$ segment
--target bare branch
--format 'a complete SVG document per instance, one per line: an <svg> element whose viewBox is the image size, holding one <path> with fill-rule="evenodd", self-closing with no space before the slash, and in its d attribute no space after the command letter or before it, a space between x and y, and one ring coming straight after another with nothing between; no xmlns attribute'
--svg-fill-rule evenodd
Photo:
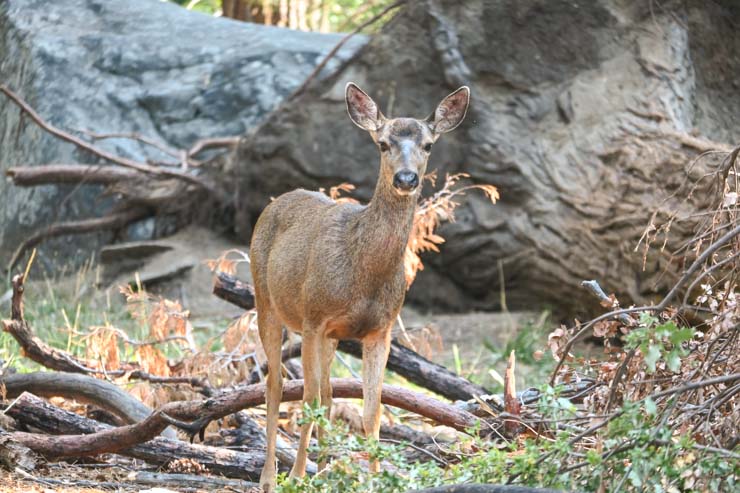
<svg viewBox="0 0 740 493"><path fill-rule="evenodd" d="M146 176L134 171L113 166L74 164L50 164L48 165L13 167L6 170L6 175L12 180L14 185L22 187L31 187L40 185L59 184L72 184L83 183L107 185L121 181L126 181Z"/></svg>
<svg viewBox="0 0 740 493"><path fill-rule="evenodd" d="M104 230L120 228L130 223L147 216L151 213L143 208L134 208L126 210L112 213L103 217L71 221L52 224L27 238L17 249L8 265L8 270L12 269L21 257L28 249L32 248L48 238L65 235L89 233Z"/></svg>
<svg viewBox="0 0 740 493"><path fill-rule="evenodd" d="M124 167L150 174L177 178L186 181L206 190L210 193L217 195L213 186L205 182L201 178L178 171L163 169L148 165L110 153L48 123L31 107L19 96L5 85L0 84L0 91L10 99L38 125L49 133L59 138L67 141L87 151L96 156Z"/></svg>
<svg viewBox="0 0 740 493"><path fill-rule="evenodd" d="M289 101L294 99L302 94L310 85L327 64L350 39L367 27L376 22L390 11L406 3L406 0L398 0L387 7L367 21L357 27L341 39L334 47L315 68L304 81L302 85L291 94L287 99Z"/></svg>

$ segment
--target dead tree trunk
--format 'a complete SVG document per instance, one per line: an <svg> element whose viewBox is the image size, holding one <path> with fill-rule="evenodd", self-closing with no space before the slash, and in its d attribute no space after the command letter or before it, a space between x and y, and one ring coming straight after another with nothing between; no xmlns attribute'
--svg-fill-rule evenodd
<svg viewBox="0 0 740 493"><path fill-rule="evenodd" d="M191 459L203 465L209 472L227 477L256 480L264 462L263 451L256 451L247 453L195 444L161 437L153 439L118 452L119 454L143 460L158 465L166 465L177 459ZM53 447L59 439L53 435L71 435L90 434L113 429L109 426L56 407L30 394L26 394L6 411L21 424L35 428L52 435L48 437L30 434L20 436L24 438L46 439ZM25 443L31 448L36 443Z"/></svg>
<svg viewBox="0 0 740 493"><path fill-rule="evenodd" d="M471 115L457 132L435 146L430 167L445 172L469 172L473 180L498 185L502 200L494 206L471 194L456 221L441 230L447 240L440 254L425 259L430 264L413 286L408 298L431 307L453 309L497 309L504 289L509 309L549 303L570 312L597 305L580 283L585 279L599 279L608 292L615 292L623 302L646 302L675 280L692 248L688 243L701 222L708 219L702 212L718 203L713 178L725 154L709 154L694 162L695 157L713 149L727 150L731 147L714 142L730 142L739 132L740 94L719 74L740 72L740 33L732 27L731 5L673 1L653 11L644 2L593 1L576 4L562 0L547 2L513 0L456 2L431 0L412 2L349 63L279 110L241 142L229 166L239 180L236 228L245 240L268 199L299 186L313 189L347 181L358 185L360 198L368 199L376 176L377 151L368 137L350 125L341 99L346 81L356 80L379 101L386 115L424 116L433 102L462 83L472 87Z"/></svg>

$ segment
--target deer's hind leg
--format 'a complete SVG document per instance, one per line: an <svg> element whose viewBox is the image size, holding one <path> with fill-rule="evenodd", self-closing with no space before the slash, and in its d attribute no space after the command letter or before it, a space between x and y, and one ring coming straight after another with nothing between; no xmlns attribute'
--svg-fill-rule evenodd
<svg viewBox="0 0 740 493"><path fill-rule="evenodd" d="M282 341L282 325L280 320L267 304L260 304L258 299L258 321L259 333L267 359L268 367L267 384L265 394L267 409L267 421L266 436L267 446L265 462L260 479L260 487L267 493L273 493L276 489L276 440L279 410L283 388L281 351Z"/></svg>

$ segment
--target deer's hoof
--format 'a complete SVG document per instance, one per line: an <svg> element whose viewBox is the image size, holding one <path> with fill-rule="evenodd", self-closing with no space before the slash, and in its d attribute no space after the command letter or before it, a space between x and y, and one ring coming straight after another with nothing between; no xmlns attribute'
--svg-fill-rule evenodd
<svg viewBox="0 0 740 493"><path fill-rule="evenodd" d="M274 493L276 490L276 474L274 470L272 471L263 471L261 475L259 484L261 489L264 493Z"/></svg>
<svg viewBox="0 0 740 493"><path fill-rule="evenodd" d="M261 478L260 482L260 486L261 490L265 493L274 493L276 490L276 483L275 479L269 480L262 480Z"/></svg>

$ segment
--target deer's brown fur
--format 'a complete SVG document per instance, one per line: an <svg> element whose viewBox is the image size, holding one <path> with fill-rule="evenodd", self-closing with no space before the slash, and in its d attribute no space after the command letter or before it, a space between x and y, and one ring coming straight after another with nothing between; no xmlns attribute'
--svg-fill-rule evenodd
<svg viewBox="0 0 740 493"><path fill-rule="evenodd" d="M338 339L360 339L363 344L363 388L364 404L363 423L366 434L377 439L380 423L380 390L389 348L391 328L401 308L405 296L404 252L412 226L420 179L424 174L431 144L443 133L456 127L464 117L470 96L467 87L460 88L442 101L433 115L425 121L408 118L386 119L369 96L352 83L346 88L349 117L368 132L381 149L380 173L373 197L368 206L336 202L320 193L297 190L282 195L266 207L255 226L250 252L260 336L268 359L267 401L267 453L260 483L267 492L275 489L275 446L278 408L282 392L281 359L282 325L303 335L304 403L321 405L331 410L331 391L329 372ZM312 429L311 423L302 426L297 457L291 475L305 475L307 448Z"/></svg>

